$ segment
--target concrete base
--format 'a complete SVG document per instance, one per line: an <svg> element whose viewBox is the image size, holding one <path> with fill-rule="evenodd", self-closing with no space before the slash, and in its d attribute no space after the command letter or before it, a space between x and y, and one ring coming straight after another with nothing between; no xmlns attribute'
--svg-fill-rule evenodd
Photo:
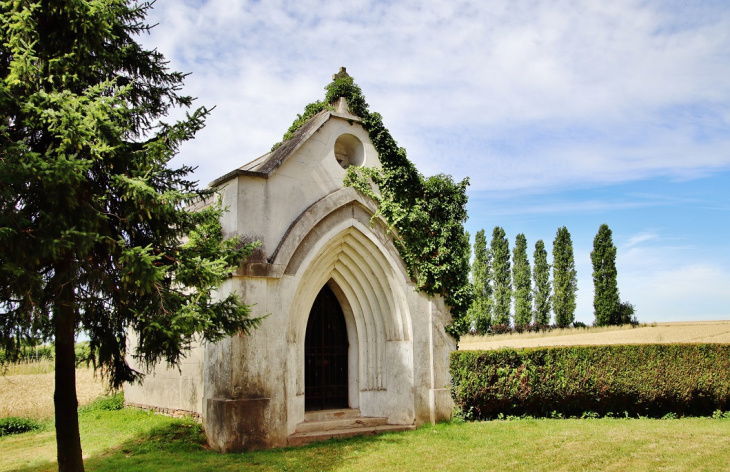
<svg viewBox="0 0 730 472"><path fill-rule="evenodd" d="M239 452L270 448L271 446L269 438L270 398L236 399L213 398L206 401L207 413L204 422L209 444L213 448L222 452Z"/></svg>

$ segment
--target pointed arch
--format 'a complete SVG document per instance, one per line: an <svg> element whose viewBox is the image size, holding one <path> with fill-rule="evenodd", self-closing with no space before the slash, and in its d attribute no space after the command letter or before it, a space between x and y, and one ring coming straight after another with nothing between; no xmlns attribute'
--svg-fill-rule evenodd
<svg viewBox="0 0 730 472"><path fill-rule="evenodd" d="M323 284L335 285L343 306L347 308L357 347L356 381L360 390L386 390L386 342L391 341L406 341L411 339L412 332L405 294L407 282L397 264L374 231L357 220L349 218L332 227L324 233L314 247L309 247L306 255L302 258L297 275L299 282L292 305L288 338L289 342L297 346L302 345L308 313ZM300 359L295 359L296 365L303 365ZM297 391L302 391L299 385Z"/></svg>

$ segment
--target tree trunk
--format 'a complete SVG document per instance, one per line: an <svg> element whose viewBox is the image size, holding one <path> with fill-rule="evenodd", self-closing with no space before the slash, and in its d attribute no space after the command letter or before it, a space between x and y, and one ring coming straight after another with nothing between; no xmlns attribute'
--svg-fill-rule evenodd
<svg viewBox="0 0 730 472"><path fill-rule="evenodd" d="M74 339L75 317L73 283L66 283L63 288L54 308L55 340L55 391L54 396L57 455L59 472L84 472L78 420L75 369L75 358Z"/></svg>

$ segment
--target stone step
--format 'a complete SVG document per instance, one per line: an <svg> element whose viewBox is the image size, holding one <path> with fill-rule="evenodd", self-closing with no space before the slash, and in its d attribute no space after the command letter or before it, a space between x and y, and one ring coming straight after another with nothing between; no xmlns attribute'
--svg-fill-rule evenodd
<svg viewBox="0 0 730 472"><path fill-rule="evenodd" d="M306 412L305 415L305 422L318 421L332 420L346 418L356 418L361 416L360 409L334 409L332 410L321 410Z"/></svg>
<svg viewBox="0 0 730 472"><path fill-rule="evenodd" d="M288 438L288 446L299 446L318 441L328 440L334 438L347 438L357 436L370 436L383 433L407 431L415 429L415 425L381 425L377 426L367 426L351 428L337 429L327 431L307 432L300 432L292 434Z"/></svg>
<svg viewBox="0 0 730 472"><path fill-rule="evenodd" d="M312 432L363 427L371 427L385 425L387 424L387 418L381 417L345 417L345 418L325 420L315 421L306 420L306 421L297 425L296 432Z"/></svg>

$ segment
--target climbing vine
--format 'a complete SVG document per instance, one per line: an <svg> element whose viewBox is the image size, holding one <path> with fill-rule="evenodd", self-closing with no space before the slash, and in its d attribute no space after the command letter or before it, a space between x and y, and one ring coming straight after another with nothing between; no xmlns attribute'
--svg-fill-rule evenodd
<svg viewBox="0 0 730 472"><path fill-rule="evenodd" d="M417 289L430 295L441 294L451 309L453 324L446 330L457 338L468 330L467 312L472 296L468 278L470 249L469 237L463 225L467 218L466 210L468 178L456 183L450 175L440 174L427 178L420 174L406 155L406 150L398 145L384 125L380 114L370 111L360 88L350 76L337 76L327 87L325 100L309 104L283 137L284 141L292 137L297 130L321 110L333 108L333 103L341 97L346 99L350 111L361 119L382 164L382 169L352 166L348 168L344 183L357 189L378 203L378 211L393 229L394 241L411 277L416 283ZM380 192L375 191L374 184Z"/></svg>

